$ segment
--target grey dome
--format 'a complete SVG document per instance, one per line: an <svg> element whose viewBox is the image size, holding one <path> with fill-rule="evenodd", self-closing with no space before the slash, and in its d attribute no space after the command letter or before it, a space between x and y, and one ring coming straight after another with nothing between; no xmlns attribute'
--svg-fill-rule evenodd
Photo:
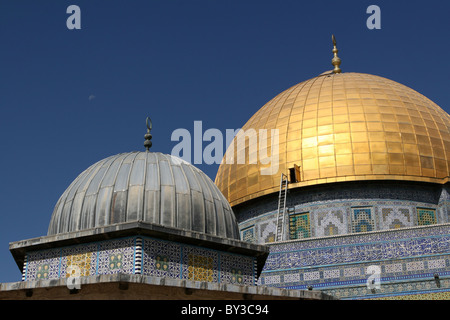
<svg viewBox="0 0 450 320"><path fill-rule="evenodd" d="M148 152L130 152L109 157L94 164L79 175L61 196L55 207L49 224L48 235L77 231L125 222L140 221L205 233L211 235L235 239L239 239L238 227L231 207L220 191L207 175L192 165L178 158L160 153Z"/></svg>

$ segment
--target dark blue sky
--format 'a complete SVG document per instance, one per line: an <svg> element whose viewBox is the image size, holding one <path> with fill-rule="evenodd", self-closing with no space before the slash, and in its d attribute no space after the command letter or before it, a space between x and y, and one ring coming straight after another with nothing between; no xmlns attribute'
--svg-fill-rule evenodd
<svg viewBox="0 0 450 320"><path fill-rule="evenodd" d="M450 2L441 0L415 1L373 1L203 0L118 1L50 0L41 1L1 0L0 5L0 141L1 145L0 170L0 282L20 281L20 273L8 249L9 242L46 235L51 213L59 197L71 182L90 165L110 155L144 149L145 119L149 115L153 121L153 150L169 154L176 143L171 140L171 134L177 127L193 131L194 120L202 121L204 130L214 128L222 130L239 128L263 105L281 91L332 68L331 34L336 34L342 70L380 75L406 85L429 97L449 113L450 109L449 75L450 71ZM381 9L381 30L370 30L366 27L367 7L376 3ZM81 30L67 30L67 7L73 4L81 8ZM214 180L218 165L197 165Z"/></svg>

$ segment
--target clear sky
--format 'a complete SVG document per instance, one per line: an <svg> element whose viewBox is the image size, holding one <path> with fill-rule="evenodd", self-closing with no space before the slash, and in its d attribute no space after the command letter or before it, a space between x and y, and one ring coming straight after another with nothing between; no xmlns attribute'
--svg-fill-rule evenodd
<svg viewBox="0 0 450 320"><path fill-rule="evenodd" d="M9 242L32 238L46 235L52 211L59 197L73 180L90 165L110 155L144 149L145 117L150 116L153 122L153 151L169 153L178 142L170 140L172 132L181 127L193 132L194 121L202 121L203 129L216 128L222 131L240 128L264 103L291 86L331 69L332 50L331 35L335 33L343 72L349 71L376 74L404 84L427 96L449 113L450 109L450 2L441 0L413 1L381 1L347 0L343 1L257 0L148 0L144 1L54 0L1 0L0 5L0 232L0 282L20 281L21 275L8 249ZM370 16L365 10L373 3L381 8L381 29L368 29L365 22ZM66 20L72 15L65 12L70 5L77 5L81 10L81 29L68 30ZM214 180L218 165L197 165Z"/></svg>

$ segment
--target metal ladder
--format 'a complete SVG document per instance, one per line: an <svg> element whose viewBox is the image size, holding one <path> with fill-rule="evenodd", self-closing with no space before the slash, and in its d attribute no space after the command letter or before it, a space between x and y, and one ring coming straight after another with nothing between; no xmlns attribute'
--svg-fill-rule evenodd
<svg viewBox="0 0 450 320"><path fill-rule="evenodd" d="M287 175L281 173L280 189L279 193L278 210L277 224L276 239L277 242L283 240L284 228L284 223L286 207L286 198L288 186L288 179Z"/></svg>

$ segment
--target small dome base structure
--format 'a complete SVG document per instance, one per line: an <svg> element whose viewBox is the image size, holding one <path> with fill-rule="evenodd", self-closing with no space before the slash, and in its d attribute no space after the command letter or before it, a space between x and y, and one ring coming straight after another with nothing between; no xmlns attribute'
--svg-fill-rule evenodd
<svg viewBox="0 0 450 320"><path fill-rule="evenodd" d="M227 284L248 285L255 285L268 254L268 247L243 242L239 240L222 238L188 230L178 229L139 221L121 223L104 227L40 237L11 243L10 250L23 274L22 280L26 282L42 280L71 279L82 277L119 274L140 275L173 279Z"/></svg>

